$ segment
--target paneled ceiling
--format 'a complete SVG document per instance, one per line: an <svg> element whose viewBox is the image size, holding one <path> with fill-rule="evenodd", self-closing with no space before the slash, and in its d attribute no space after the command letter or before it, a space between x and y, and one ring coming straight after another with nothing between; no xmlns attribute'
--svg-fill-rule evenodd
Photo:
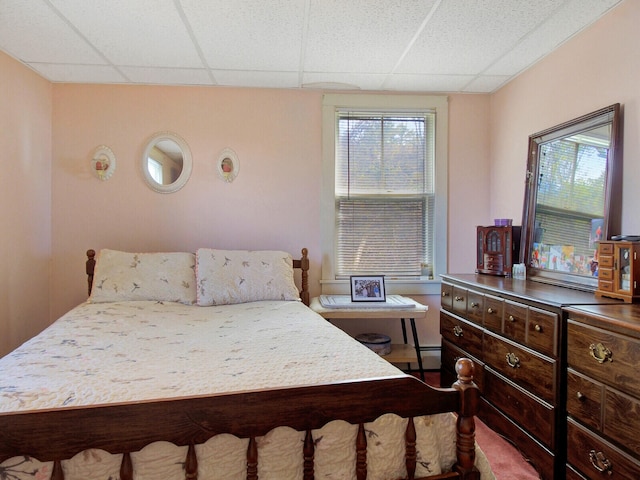
<svg viewBox="0 0 640 480"><path fill-rule="evenodd" d="M493 92L619 4L623 0L0 0L0 49L53 82L128 84L205 85L281 88L307 88L437 92Z"/></svg>

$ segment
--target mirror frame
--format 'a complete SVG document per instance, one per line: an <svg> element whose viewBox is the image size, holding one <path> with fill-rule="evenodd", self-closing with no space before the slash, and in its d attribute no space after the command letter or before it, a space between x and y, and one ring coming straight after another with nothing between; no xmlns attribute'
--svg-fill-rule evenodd
<svg viewBox="0 0 640 480"><path fill-rule="evenodd" d="M532 247L534 242L537 193L537 180L540 165L538 156L540 145L570 136L582 131L590 130L600 125L611 123L611 141L607 161L607 176L605 182L603 239L608 239L612 236L620 234L621 223L622 187L622 155L621 140L622 130L620 126L621 121L620 104L617 103L529 136L529 144L522 223L522 238L520 248L520 257L527 266L527 277L535 281L587 291L596 291L598 278L553 270L532 267Z"/></svg>
<svg viewBox="0 0 640 480"><path fill-rule="evenodd" d="M161 193L173 193L178 191L186 184L190 177L192 170L192 156L188 145L184 139L173 132L166 131L159 132L150 137L146 144L141 160L142 173L145 181L150 188L155 191ZM181 149L183 156L183 166L182 171L178 177L173 183L166 185L162 185L156 182L152 177L148 168L148 158L151 151L159 142L169 140L176 143Z"/></svg>
<svg viewBox="0 0 640 480"><path fill-rule="evenodd" d="M225 148L219 155L217 161L217 166L216 166L219 177L225 182L230 183L238 176L240 166L238 158L236 154L233 150L229 148ZM224 162L229 162L231 165L231 171L224 171Z"/></svg>

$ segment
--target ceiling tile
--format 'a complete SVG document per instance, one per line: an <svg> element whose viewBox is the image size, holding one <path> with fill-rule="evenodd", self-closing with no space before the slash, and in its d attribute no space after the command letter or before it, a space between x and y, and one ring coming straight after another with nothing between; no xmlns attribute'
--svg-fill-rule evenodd
<svg viewBox="0 0 640 480"><path fill-rule="evenodd" d="M175 5L172 0L111 0L103 2L89 2L85 0L50 0L53 5L111 62L117 65L173 67L182 68L202 68L203 64Z"/></svg>
<svg viewBox="0 0 640 480"><path fill-rule="evenodd" d="M493 64L486 69L484 73L491 75L513 75L522 71L551 52L561 44L592 23L613 6L618 0L572 0L567 2L560 8L556 10L554 15L548 18L534 31L527 36Z"/></svg>
<svg viewBox="0 0 640 480"><path fill-rule="evenodd" d="M110 66L94 65L79 65L30 63L30 66L46 78L53 82L84 83L126 83L127 79L114 68Z"/></svg>
<svg viewBox="0 0 640 480"><path fill-rule="evenodd" d="M482 75L475 78L463 87L461 91L468 93L490 93L495 91L508 82L511 77L510 76L488 75Z"/></svg>
<svg viewBox="0 0 640 480"><path fill-rule="evenodd" d="M367 73L390 73L396 64L436 2L432 0L424 1L389 0L311 0L309 26L304 66L306 72Z"/></svg>
<svg viewBox="0 0 640 480"><path fill-rule="evenodd" d="M171 85L215 85L214 80L206 69L190 69L168 68L138 67L121 67L120 69L125 76L133 83L146 84Z"/></svg>
<svg viewBox="0 0 640 480"><path fill-rule="evenodd" d="M473 75L481 72L515 45L521 37L533 29L563 3L564 0L541 0L522 2L515 2L511 0L470 0L466 1L447 1L442 3L398 69L398 73L453 74L466 74Z"/></svg>
<svg viewBox="0 0 640 480"><path fill-rule="evenodd" d="M47 5L41 1L7 0L0 0L0 48L19 60L27 63L32 62L90 64L106 64L105 60L75 31Z"/></svg>
<svg viewBox="0 0 640 480"><path fill-rule="evenodd" d="M303 34L305 6L304 0L248 0L233 2L221 0L212 0L204 2L200 0L182 0L183 9L209 67L215 69L268 71L299 71Z"/></svg>
<svg viewBox="0 0 640 480"><path fill-rule="evenodd" d="M214 70L213 73L219 85L226 86L254 87L277 88L296 88L299 86L298 81L298 76L297 72L262 72L246 71Z"/></svg>

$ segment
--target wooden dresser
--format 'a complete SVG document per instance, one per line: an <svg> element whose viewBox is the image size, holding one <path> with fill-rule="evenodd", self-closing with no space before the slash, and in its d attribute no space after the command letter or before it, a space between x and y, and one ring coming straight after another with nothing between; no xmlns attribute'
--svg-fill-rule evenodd
<svg viewBox="0 0 640 480"><path fill-rule="evenodd" d="M617 304L567 308L567 434L568 440L567 479L640 479L640 353L640 305Z"/></svg>
<svg viewBox="0 0 640 480"><path fill-rule="evenodd" d="M565 359L564 336L565 314L563 309L568 306L617 302L615 300L598 298L594 294L530 281L476 274L442 275L440 325L442 339L442 386L449 386L455 379L454 363L458 357L468 356L477 364L475 379L483 395L479 417L493 429L515 444L527 457L545 480L564 478L566 458Z"/></svg>

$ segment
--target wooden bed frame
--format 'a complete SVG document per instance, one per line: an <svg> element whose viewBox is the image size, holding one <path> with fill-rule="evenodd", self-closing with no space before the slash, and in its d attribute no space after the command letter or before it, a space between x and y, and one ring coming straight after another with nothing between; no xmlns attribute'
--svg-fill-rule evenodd
<svg viewBox="0 0 640 480"><path fill-rule="evenodd" d="M456 365L458 380L451 388L436 389L411 376L230 394L223 394L110 405L15 413L0 413L0 462L16 456L28 455L41 461L54 461L52 480L64 480L61 461L89 448L102 449L111 453L123 453L120 475L121 480L134 480L130 454L155 441L167 441L179 446L189 446L185 464L185 480L197 480L198 465L195 446L217 434L226 433L249 439L246 455L248 480L258 480L258 453L256 439L279 426L287 426L307 434L300 452L304 460L304 480L314 479L314 441L311 430L320 428L330 421L340 419L358 426L356 471L358 480L366 479L366 435L363 425L387 413L393 413L409 419L405 436L405 461L409 479L415 479L416 461L416 434L412 417L447 412L456 412L456 462L452 472L428 478L478 480L480 475L475 466L475 416L479 403L479 390L473 382L473 363L468 359L459 359ZM308 304L308 267L307 249L302 249L302 259L295 261L295 266L302 269L302 299ZM95 252L89 249L87 267L90 290L95 262Z"/></svg>

